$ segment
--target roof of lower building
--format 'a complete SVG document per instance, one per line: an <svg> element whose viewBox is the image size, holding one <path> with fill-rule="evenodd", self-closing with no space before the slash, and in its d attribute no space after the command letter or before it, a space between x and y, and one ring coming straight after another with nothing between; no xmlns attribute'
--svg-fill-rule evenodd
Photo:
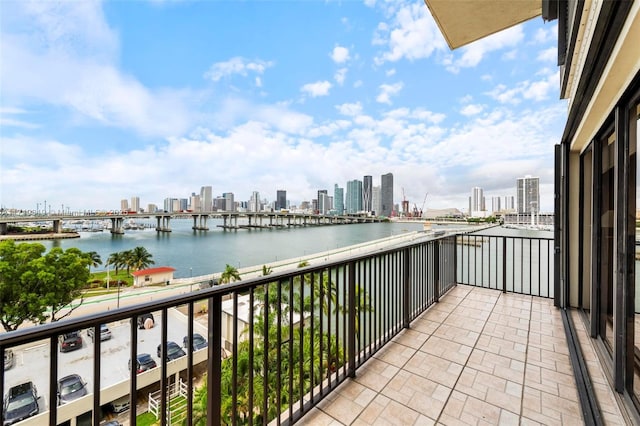
<svg viewBox="0 0 640 426"><path fill-rule="evenodd" d="M150 275L176 271L174 270L176 269L171 267L165 266L161 266L163 267L158 267L146 269L142 269L137 271L132 272L132 276L137 276Z"/></svg>

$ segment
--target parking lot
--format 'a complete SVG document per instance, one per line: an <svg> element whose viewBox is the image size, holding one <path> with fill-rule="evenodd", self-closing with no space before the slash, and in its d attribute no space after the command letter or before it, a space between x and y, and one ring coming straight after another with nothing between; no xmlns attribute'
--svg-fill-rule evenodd
<svg viewBox="0 0 640 426"><path fill-rule="evenodd" d="M33 382L38 389L40 412L48 411L49 393L49 375L50 350L48 341L43 341L40 345L36 343L28 347L14 347L14 366L5 372L5 392L11 387L29 381ZM128 380L130 372L128 366L130 355L130 322L107 324L112 334L111 339L101 342L101 389ZM79 374L86 383L88 392L93 394L93 343L86 330L81 330L82 348L68 352L58 352L58 379L73 373ZM138 329L138 353L149 353L159 366L160 360L157 355L157 347L161 341L161 312L154 312L155 326L150 329ZM168 340L173 341L182 346L183 338L187 333L187 318L176 309L168 310ZM200 323L194 322L194 331L206 337L206 330Z"/></svg>

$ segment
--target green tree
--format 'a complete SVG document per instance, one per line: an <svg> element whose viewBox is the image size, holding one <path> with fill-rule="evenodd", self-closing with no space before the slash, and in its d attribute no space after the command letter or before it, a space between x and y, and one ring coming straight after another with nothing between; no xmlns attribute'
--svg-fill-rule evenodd
<svg viewBox="0 0 640 426"><path fill-rule="evenodd" d="M262 270L262 276L267 276L271 274L273 272L272 267L265 265L263 265Z"/></svg>
<svg viewBox="0 0 640 426"><path fill-rule="evenodd" d="M60 248L54 248L44 255L46 248L40 243L25 243L17 245L12 241L5 241L0 243L0 309L0 322L6 330L15 330L26 321L41 323L47 321L46 309L51 308L51 321L56 321L68 315L78 306L67 306L75 299L79 298L82 304L82 291L88 281L89 275L90 256L75 248L70 248L65 251ZM57 316L63 308L69 308L68 312L61 317Z"/></svg>
<svg viewBox="0 0 640 426"><path fill-rule="evenodd" d="M241 277L238 271L234 266L227 264L226 263L225 269L222 273L220 279L220 283L222 284L229 283L242 280L241 279Z"/></svg>
<svg viewBox="0 0 640 426"><path fill-rule="evenodd" d="M113 266L115 270L116 275L118 274L119 270L125 267L126 267L125 257L124 252L118 252L114 253L111 253L108 258L106 264L108 266Z"/></svg>
<svg viewBox="0 0 640 426"><path fill-rule="evenodd" d="M39 267L38 261L46 249L41 243L25 243L17 245L12 240L0 241L0 301L0 322L6 331L16 330L22 324L27 321L42 323L46 320L45 312L46 308L43 303L38 283L34 277L37 275Z"/></svg>
<svg viewBox="0 0 640 426"><path fill-rule="evenodd" d="M100 255L96 252L95 251L91 251L86 253L90 261L89 269L93 266L95 268L102 264L102 260Z"/></svg>
<svg viewBox="0 0 640 426"><path fill-rule="evenodd" d="M152 259L152 254L148 252L146 248L141 246L136 246L133 250L129 251L129 264L134 270L138 270L146 268L151 265L156 264Z"/></svg>

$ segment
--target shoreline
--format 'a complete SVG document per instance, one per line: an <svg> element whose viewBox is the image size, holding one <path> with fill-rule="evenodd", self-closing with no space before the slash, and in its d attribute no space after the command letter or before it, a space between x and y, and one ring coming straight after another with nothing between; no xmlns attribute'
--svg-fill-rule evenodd
<svg viewBox="0 0 640 426"><path fill-rule="evenodd" d="M31 234L12 234L0 235L0 241L6 240L23 241L53 240L62 239L67 239L80 238L80 234L76 232L66 232L62 233L53 233Z"/></svg>

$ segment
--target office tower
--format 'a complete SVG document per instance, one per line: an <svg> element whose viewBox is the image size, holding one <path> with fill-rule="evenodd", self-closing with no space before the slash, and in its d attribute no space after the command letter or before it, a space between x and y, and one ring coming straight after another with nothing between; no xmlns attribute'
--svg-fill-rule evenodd
<svg viewBox="0 0 640 426"><path fill-rule="evenodd" d="M163 204L163 210L166 212L173 212L173 202L174 198L165 198Z"/></svg>
<svg viewBox="0 0 640 426"><path fill-rule="evenodd" d="M381 210L380 215L390 217L393 211L393 173L388 173L381 176Z"/></svg>
<svg viewBox="0 0 640 426"><path fill-rule="evenodd" d="M316 207L316 211L318 211L318 213L323 214L326 212L325 207L324 205L321 205L322 201L322 194L328 194L328 190L318 190L317 192Z"/></svg>
<svg viewBox="0 0 640 426"><path fill-rule="evenodd" d="M338 187L338 184L335 184L334 189L334 211L335 209L337 215L341 215L344 214L344 189L340 187Z"/></svg>
<svg viewBox="0 0 640 426"><path fill-rule="evenodd" d="M126 199L122 199L121 202L120 210L124 212L128 212L129 210L128 204L128 200Z"/></svg>
<svg viewBox="0 0 640 426"><path fill-rule="evenodd" d="M477 215L475 216L481 215L480 211L481 212L485 211L484 198L483 193L483 189L479 187L474 187L471 191L469 214L472 216Z"/></svg>
<svg viewBox="0 0 640 426"><path fill-rule="evenodd" d="M228 193L223 193L223 197L225 201L223 210L231 212L235 211L235 207L234 194L230 192L226 192Z"/></svg>
<svg viewBox="0 0 640 426"><path fill-rule="evenodd" d="M372 210L372 176L365 175L363 181L363 211L370 213Z"/></svg>
<svg viewBox="0 0 640 426"><path fill-rule="evenodd" d="M505 196L504 201L504 210L509 211L513 211L515 210L514 203L514 196Z"/></svg>
<svg viewBox="0 0 640 426"><path fill-rule="evenodd" d="M363 204L362 206L363 198L362 194L363 188L362 181L358 180L347 181L347 191L345 204L346 214L354 214L359 212L363 210Z"/></svg>
<svg viewBox="0 0 640 426"><path fill-rule="evenodd" d="M319 214L327 214L331 208L331 197L327 194L325 189L325 191L319 192L318 195L318 208Z"/></svg>
<svg viewBox="0 0 640 426"><path fill-rule="evenodd" d="M200 190L200 201L201 211L208 212L212 211L212 205L213 207L212 200L213 202L212 195L212 186L203 186Z"/></svg>
<svg viewBox="0 0 640 426"><path fill-rule="evenodd" d="M501 198L499 197L492 197L492 212L499 212L501 209Z"/></svg>
<svg viewBox="0 0 640 426"><path fill-rule="evenodd" d="M259 192L255 191L253 191L249 202L248 210L252 212L258 212L262 210L260 201L259 196Z"/></svg>
<svg viewBox="0 0 640 426"><path fill-rule="evenodd" d="M186 198L180 198L179 201L179 211L186 211L188 208L188 199Z"/></svg>
<svg viewBox="0 0 640 426"><path fill-rule="evenodd" d="M199 212L201 211L201 207L200 196L194 193L191 194L189 205L189 209L194 212Z"/></svg>
<svg viewBox="0 0 640 426"><path fill-rule="evenodd" d="M147 212L150 213L155 213L157 210L157 206L155 204L151 203L149 205L148 203Z"/></svg>
<svg viewBox="0 0 640 426"><path fill-rule="evenodd" d="M286 190L277 190L275 208L277 210L285 209L287 208L286 195Z"/></svg>
<svg viewBox="0 0 640 426"><path fill-rule="evenodd" d="M179 212L180 210L180 199L174 198L171 201L171 212Z"/></svg>
<svg viewBox="0 0 640 426"><path fill-rule="evenodd" d="M138 213L140 210L140 201L139 197L135 196L131 197L131 202L130 211L132 211Z"/></svg>
<svg viewBox="0 0 640 426"><path fill-rule="evenodd" d="M518 214L539 213L539 178L528 175L517 179L517 210Z"/></svg>
<svg viewBox="0 0 640 426"><path fill-rule="evenodd" d="M381 215L381 187L379 186L373 186L372 189L372 214L377 215Z"/></svg>

